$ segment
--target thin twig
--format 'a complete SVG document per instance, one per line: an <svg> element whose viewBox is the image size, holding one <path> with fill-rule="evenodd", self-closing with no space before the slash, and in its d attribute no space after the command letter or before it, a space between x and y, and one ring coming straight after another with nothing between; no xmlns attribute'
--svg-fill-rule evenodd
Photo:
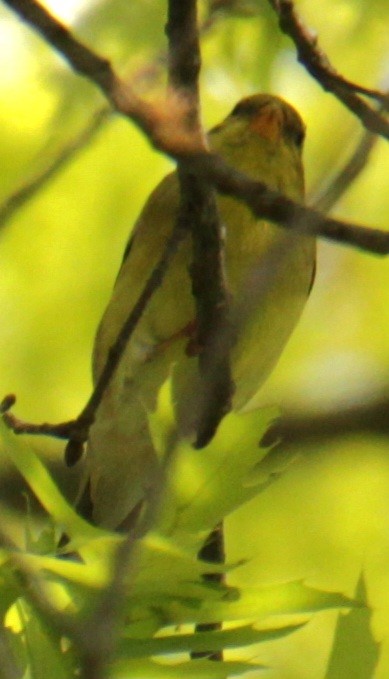
<svg viewBox="0 0 389 679"><path fill-rule="evenodd" d="M323 213L328 213L340 199L363 170L366 166L370 157L371 153L377 142L378 136L366 130L365 130L350 157L341 169L322 186L317 191L313 191L310 202L315 209Z"/></svg>
<svg viewBox="0 0 389 679"><path fill-rule="evenodd" d="M260 182L255 183L227 166L220 158L204 152L203 148L199 148L199 141L182 121L182 111L176 101L174 105L167 104L163 107L155 107L137 97L131 86L117 77L108 61L95 54L74 38L70 32L34 0L3 0L47 39L66 58L76 71L88 77L101 88L118 112L132 119L141 129L147 133L152 144L172 157L190 164L190 169L204 180L212 182L218 191L232 195L246 202L259 218L268 218L287 228L302 227L313 234L351 245L376 254L388 254L388 233L323 217L312 209L301 206L273 191Z"/></svg>
<svg viewBox="0 0 389 679"><path fill-rule="evenodd" d="M79 152L83 150L101 128L103 124L109 117L112 111L111 107L104 106L94 112L83 129L69 142L56 155L49 163L31 178L25 181L5 199L0 207L0 228L21 208L37 194L49 181L55 177L62 168L70 163ZM140 86L146 80L148 85L158 77L162 66L166 66L167 60L167 49L161 49L152 60L145 65L140 67L132 77L133 84ZM209 9L209 13L204 19L199 29L201 35L208 34L214 27L222 15L221 10L212 5Z"/></svg>
<svg viewBox="0 0 389 679"><path fill-rule="evenodd" d="M193 129L188 130L187 119L181 127L178 137L171 133L164 146L159 123L158 110L143 102L134 94L130 86L119 80L106 60L96 55L80 43L56 20L34 0L4 0L48 39L69 61L75 69L89 77L102 88L108 97L121 112L136 121L142 129L151 134L154 143L159 139L160 147L177 159L184 161L185 172L200 177L202 187L209 181L219 192L234 196L246 203L257 217L270 219L285 228L303 230L308 233L355 246L372 253L384 255L389 253L389 233L325 217L315 210L297 204L261 183L252 181L239 172L228 167L221 158L198 149L204 142L197 133L197 140L193 146ZM30 425L17 420L7 412L5 418L9 426L17 433L39 433L69 438L68 457L70 462L76 461L81 454L83 442L87 440L89 428L106 387L110 380L128 340L151 295L158 285L171 255L169 251L170 246L152 274L138 303L126 322L111 353L101 377L86 407L76 420L54 425ZM177 64L173 59L171 82L178 78ZM192 152L195 146L197 153ZM222 267L220 260L217 266Z"/></svg>
<svg viewBox="0 0 389 679"><path fill-rule="evenodd" d="M24 206L27 202L65 167L92 139L107 119L111 112L111 107L104 106L95 112L84 128L69 142L59 152L50 162L30 179L26 181L7 198L0 207L0 228L13 216L15 212Z"/></svg>
<svg viewBox="0 0 389 679"><path fill-rule="evenodd" d="M128 592L127 582L131 582L131 571L135 569L135 548L139 537L138 533L132 532L118 545L112 566L112 575L108 586L102 591L99 601L90 615L84 620L81 633L82 644L80 648L81 666L81 679L107 679L107 668L114 655L120 635L120 628L124 612L123 602Z"/></svg>
<svg viewBox="0 0 389 679"><path fill-rule="evenodd" d="M21 582L23 594L45 623L61 637L65 636L74 642L76 652L80 659L80 679L105 679L107 666L112 658L118 640L120 623L123 612L123 600L127 593L127 585L133 560L134 550L138 535L128 536L119 543L112 563L112 577L107 587L102 591L98 601L92 611L85 616L75 615L64 612L54 606L44 589L43 582L28 565L23 557L23 553L6 533L0 527L0 545L7 550L9 562L16 571Z"/></svg>
<svg viewBox="0 0 389 679"><path fill-rule="evenodd" d="M268 0L278 17L280 28L285 34L289 35L295 44L299 60L313 77L318 81L325 90L331 92L350 110L357 116L364 126L372 132L389 139L389 120L368 104L358 95L361 94L379 101L388 111L389 105L389 98L388 94L353 83L342 76L336 71L323 51L319 48L317 38L304 24L297 12L292 0Z"/></svg>
<svg viewBox="0 0 389 679"><path fill-rule="evenodd" d="M143 291L134 307L130 312L109 352L107 360L97 383L85 407L76 419L57 424L32 424L17 418L8 411L15 404L15 395L10 395L5 397L0 405L0 412L6 425L16 434L46 435L61 439L68 439L65 455L65 460L69 466L74 465L82 455L83 449L83 444L87 441L90 427L94 423L95 415L107 387L110 382L128 342L152 296L161 283L164 275L179 244L187 232L185 227L180 221L176 226L158 262L145 284Z"/></svg>
<svg viewBox="0 0 389 679"><path fill-rule="evenodd" d="M87 440L90 426L94 421L97 409L117 367L128 343L152 296L160 285L171 261L181 241L185 236L187 232L184 224L178 220L161 256L159 261L151 273L137 302L129 314L108 354L106 362L91 396L85 407L77 419L79 427L79 440L82 444ZM75 464L76 459L68 460L68 464Z"/></svg>
<svg viewBox="0 0 389 679"><path fill-rule="evenodd" d="M182 112L179 100L164 105L154 106L138 96L130 83L120 78L113 69L109 60L97 54L75 38L71 31L52 15L36 0L2 0L5 4L12 8L20 17L42 35L45 40L57 50L77 73L88 78L98 86L116 110L133 121L148 137L150 142L157 148L178 158L183 152L189 153L200 148L199 142L182 122Z"/></svg>

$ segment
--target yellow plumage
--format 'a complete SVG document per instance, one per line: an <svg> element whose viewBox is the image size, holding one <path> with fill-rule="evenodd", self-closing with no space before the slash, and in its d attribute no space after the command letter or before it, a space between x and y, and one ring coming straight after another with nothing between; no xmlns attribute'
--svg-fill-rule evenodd
<svg viewBox="0 0 389 679"><path fill-rule="evenodd" d="M173 388L178 432L193 433L189 414L194 411L197 379L197 358L188 356L185 351L189 340L184 331L196 318L188 269L191 262L191 244L189 234L179 247L162 284L155 292L125 351L120 364L105 394L90 434L87 457L87 485L83 492L89 495L91 519L108 528L131 527L131 515L140 501L149 497L157 487L161 477L160 464L152 445L148 429L146 409L153 410L160 387L173 369ZM236 341L231 354L232 370L236 389L233 399L233 409L240 410L254 396L276 362L303 309L313 277L316 245L310 237L291 234L274 224L256 219L244 204L232 198L218 197L218 203L225 230L225 254L227 283L231 298L231 313L236 332ZM241 101L226 120L209 133L210 146L233 167L299 201L303 200L304 188L301 149L304 133L302 121L294 109L281 99L268 95L256 95ZM94 379L98 377L122 324L139 297L149 273L157 263L175 223L179 198L177 177L173 172L159 184L148 200L137 222L110 301L99 326L94 349Z"/></svg>

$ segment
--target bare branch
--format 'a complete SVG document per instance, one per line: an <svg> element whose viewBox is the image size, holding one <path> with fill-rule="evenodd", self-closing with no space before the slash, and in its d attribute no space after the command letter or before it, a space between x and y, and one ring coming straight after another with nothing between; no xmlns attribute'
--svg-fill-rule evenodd
<svg viewBox="0 0 389 679"><path fill-rule="evenodd" d="M95 54L76 40L67 30L34 0L4 0L27 21L37 28L55 48L60 50L75 69L89 77L100 86L118 110L137 122L141 128L151 135L153 142L182 163L180 174L183 179L184 205L191 195L202 196L193 215L193 203L181 211L181 226L191 224L196 238L197 223L203 223L205 230L196 242L197 246L194 287L198 306L200 347L209 347L209 354L205 351L200 352L200 361L205 374L215 350L213 344L217 335L224 340L217 348L220 364L226 367L224 386L219 384L221 409L219 415L213 412L214 423L228 409L231 392L231 384L227 358L231 339L229 332L228 309L223 273L223 262L218 219L213 197L208 192L207 184L213 184L218 191L245 201L257 217L270 219L285 228L295 229L352 245L376 254L389 254L389 233L326 218L315 210L297 204L261 183L253 181L226 165L222 159L203 150L204 142L198 117L197 90L196 74L199 62L199 55L193 52L199 39L193 31L194 4L172 3L169 31L181 37L181 41L189 36L194 66L187 67L191 56L182 45L172 47L176 52L170 59L171 69L170 82L178 86L179 91L190 91L192 100L186 110L191 112L188 131L188 117L181 126L179 135L161 136L161 129L166 133L166 116L161 118L160 111L143 102L133 93L132 89L117 78L108 62ZM80 455L98 406L127 343L152 294L159 285L173 253L182 235L179 227L149 279L137 304L129 316L112 349L100 379L87 405L76 420L54 425L32 425L22 422L7 412L4 416L7 424L17 433L47 434L69 439L68 450L68 463L74 463ZM204 290L204 281L209 282L210 258L213 262L212 269L214 288ZM219 331L212 340L207 334L214 325L216 319ZM206 426L197 443L202 446L209 435ZM179 18L185 30L177 32L175 21ZM181 67L179 54L184 56L185 64ZM211 319L212 309L218 311ZM195 188L193 175L197 176ZM193 128L200 132L193 134ZM214 227L209 231L210 222Z"/></svg>
<svg viewBox="0 0 389 679"><path fill-rule="evenodd" d="M221 157L213 154L200 154L191 157L190 163L194 171L213 184L220 193L233 196L245 202L255 215L259 218L266 218L277 223L283 228L290 229L325 238L329 240L359 248L364 251L380 255L389 255L389 232L354 224L350 224L324 215L312 208L298 204L264 184L247 178L244 174L228 166Z"/></svg>
<svg viewBox="0 0 389 679"><path fill-rule="evenodd" d="M134 569L134 551L139 535L134 531L128 534L124 540L119 543L115 555L112 567L112 574L109 584L102 592L95 608L83 623L79 643L81 661L82 679L107 679L107 668L115 652L120 632L120 626L124 613L123 603L128 589L126 583L131 581L130 571Z"/></svg>
<svg viewBox="0 0 389 679"><path fill-rule="evenodd" d="M316 36L306 27L297 12L292 0L269 0L270 4L278 16L280 28L285 34L289 35L295 44L299 60L313 77L318 81L325 90L331 92L350 110L358 117L364 126L372 132L380 135L385 138L389 139L389 120L368 104L357 94L362 94L378 101L388 110L389 106L389 95L380 91L366 88L347 80L336 71L323 51L319 48Z"/></svg>
<svg viewBox="0 0 389 679"><path fill-rule="evenodd" d="M210 534L199 553L198 558L208 563L219 564L225 562L225 547L223 523L219 523ZM212 652L202 651L196 651L191 653L191 659L202 658L207 658L214 661L223 661L223 651ZM225 574L220 573L205 573L202 577L205 582L211 582L221 584L225 581ZM197 632L208 632L213 630L222 629L222 625L216 622L212 623L199 624L195 627Z"/></svg>
<svg viewBox="0 0 389 679"><path fill-rule="evenodd" d="M229 301L225 274L222 229L214 188L189 171L185 160L180 160L178 167L178 175L180 186L180 219L186 223L192 234L193 258L191 269L192 289L196 306L197 342L199 349L199 370L201 381L200 393L196 395L196 446L200 448L206 445L213 436L220 421L231 408L234 388L230 359L230 351L232 344L232 330L229 311ZM207 143L201 125L198 80L201 62L197 16L197 0L168 0L169 12L167 30L169 41L169 85L175 95L184 96L187 106L186 123L188 128L207 150ZM205 553L213 562L223 562L223 529L221 525L212 534L211 545ZM209 656L214 660L223 660L222 651ZM215 622L206 629L220 629L220 623ZM224 578L220 573L211 577L219 582ZM200 552L200 558L205 555ZM201 632L201 627L195 628Z"/></svg>
<svg viewBox="0 0 389 679"><path fill-rule="evenodd" d="M66 29L34 0L2 0L45 36L54 47L60 51L76 70L87 76L100 87L119 112L130 118L149 135L151 142L158 148L177 160L183 160L190 165L190 169L204 180L212 182L217 190L244 200L258 217L270 219L287 228L301 228L302 223L305 231L339 242L349 244L369 252L379 254L388 254L388 233L379 230L328 219L309 208L305 208L269 189L263 184L250 181L241 174L227 167L221 159L205 153L203 148L199 148L199 139L194 140L193 134L182 122L182 110L171 113L166 105L163 110L143 101L136 96L130 85L123 82L115 75L108 61L96 55L72 36L70 32Z"/></svg>
<svg viewBox="0 0 389 679"><path fill-rule="evenodd" d="M10 195L0 207L0 228L12 217L15 212L21 208L63 168L89 143L107 119L111 112L109 107L105 106L95 112L82 131L77 134L74 139L67 143L65 147L53 158L50 163L29 180L24 183Z"/></svg>
<svg viewBox="0 0 389 679"><path fill-rule="evenodd" d="M185 158L181 158L178 168L181 195L180 218L191 232L193 245L193 261L191 269L192 289L196 306L197 341L200 373L202 380L201 393L197 395L197 446L202 447L211 439L221 419L230 410L233 386L230 362L230 353L232 334L229 313L229 304L225 274L221 223L213 187L191 172ZM196 0L188 0L184 3L180 0L170 0L167 32L169 39L169 84L174 96L184 97L187 108L186 124L206 150L207 144L201 125L199 109L198 76L201 62L196 7Z"/></svg>
<svg viewBox="0 0 389 679"><path fill-rule="evenodd" d="M188 103L193 109L192 114L196 116L195 123L199 124L198 78L201 65L201 59L199 45L199 36L197 24L197 5L196 0L188 0L184 3L174 0L168 0L168 21L166 27L166 32L169 42L168 68L169 74L169 85L172 90L184 95Z"/></svg>
<svg viewBox="0 0 389 679"><path fill-rule="evenodd" d="M77 73L88 78L99 87L116 110L133 121L148 137L151 143L157 148L175 157L179 157L184 152L189 153L202 148L199 143L183 124L182 117L183 112L180 107L180 100L163 105L155 106L138 97L130 83L123 80L115 73L109 61L98 55L74 37L70 30L54 17L36 0L2 0L5 4L12 8L21 18L41 34L45 40L57 50Z"/></svg>
<svg viewBox="0 0 389 679"><path fill-rule="evenodd" d="M310 201L315 209L325 213L329 212L332 208L340 199L363 170L366 166L370 157L372 151L379 137L370 132L365 130L355 148L352 154L343 167L322 187L315 192L314 191Z"/></svg>
<svg viewBox="0 0 389 679"><path fill-rule="evenodd" d="M14 191L8 196L0 207L0 228L21 208L37 194L62 168L70 163L80 151L82 151L100 129L103 124L109 117L112 112L111 107L103 106L94 113L81 131L63 149L59 151L53 159L33 177L25 181ZM153 59L139 68L133 76L133 85L142 86L146 82L148 86L157 79L163 66L167 64L167 49L162 49ZM216 6L210 5L209 13L204 19L199 29L200 35L208 34L214 27L222 15Z"/></svg>
<svg viewBox="0 0 389 679"><path fill-rule="evenodd" d="M283 443L290 445L306 445L344 436L355 435L363 433L387 437L389 436L389 397L385 395L370 402L329 411L321 414L297 416L292 414L283 416L265 436L273 435L280 438Z"/></svg>
<svg viewBox="0 0 389 679"><path fill-rule="evenodd" d="M107 387L119 363L127 344L152 296L161 283L172 257L175 253L180 242L187 232L186 226L179 222L175 228L158 263L151 273L136 304L129 314L109 352L105 366L87 404L76 419L57 424L42 423L36 424L25 422L16 417L8 411L15 404L15 397L11 395L5 397L0 405L0 412L6 425L16 434L45 435L68 440L65 453L65 460L69 466L74 465L83 454L83 444L87 441L90 427L94 423L95 415Z"/></svg>

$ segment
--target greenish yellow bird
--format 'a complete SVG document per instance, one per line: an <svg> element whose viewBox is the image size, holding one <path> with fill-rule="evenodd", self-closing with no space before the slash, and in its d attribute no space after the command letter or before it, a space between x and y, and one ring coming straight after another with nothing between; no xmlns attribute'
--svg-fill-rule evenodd
<svg viewBox="0 0 389 679"><path fill-rule="evenodd" d="M185 330L194 326L195 309L189 272L191 261L191 239L188 233L175 254L162 284L154 293L128 344L100 405L88 442L82 506L88 505L88 518L109 529L129 529L140 503L152 497L161 480L161 462L153 447L148 426L147 411L154 411L160 387L171 374L178 434L194 437L193 423L187 421L198 385L198 358L187 351L189 338ZM290 233L274 223L257 219L243 203L233 198L218 196L217 201L225 231L225 267L236 341L231 351L231 364L235 390L232 407L239 412L256 393L274 366L304 307L314 278L315 262L315 240L309 236ZM209 132L209 147L234 168L301 203L304 197L302 150L305 128L299 115L292 106L276 96L257 94L241 100L224 121ZM179 202L178 176L173 172L163 179L148 199L133 230L113 292L98 329L94 350L93 373L96 382L121 327L140 295L148 276L157 263L175 224Z"/></svg>

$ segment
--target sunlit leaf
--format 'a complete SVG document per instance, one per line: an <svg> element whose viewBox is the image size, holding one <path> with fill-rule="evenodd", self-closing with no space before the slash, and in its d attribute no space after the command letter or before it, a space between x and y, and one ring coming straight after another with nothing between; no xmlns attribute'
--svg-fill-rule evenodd
<svg viewBox="0 0 389 679"><path fill-rule="evenodd" d="M250 625L230 629L190 634L156 637L152 639L123 639L120 645L120 651L126 658L133 658L146 656L162 655L194 651L198 652L205 651L215 651L249 645L277 639L292 633L301 627L301 625L292 625L271 629L259 630Z"/></svg>

